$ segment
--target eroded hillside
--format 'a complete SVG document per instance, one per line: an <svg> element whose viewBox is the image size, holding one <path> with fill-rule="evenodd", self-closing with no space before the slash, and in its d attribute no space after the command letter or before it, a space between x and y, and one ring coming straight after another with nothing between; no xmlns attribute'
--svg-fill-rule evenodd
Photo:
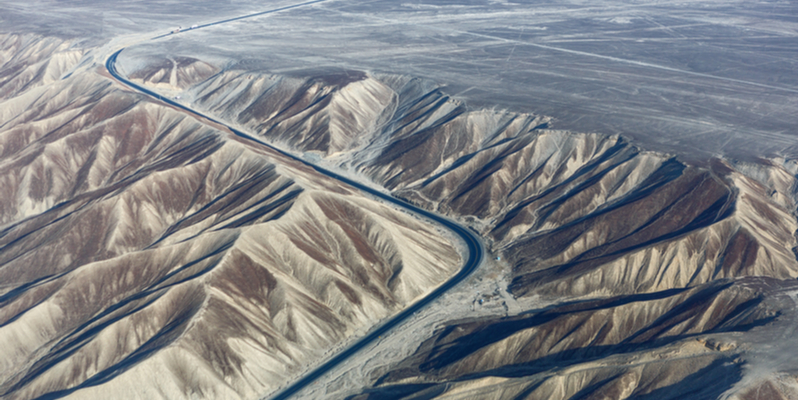
<svg viewBox="0 0 800 400"><path fill-rule="evenodd" d="M784 158L741 161L719 158L689 165L678 156L639 149L622 137L555 130L548 116L471 108L422 78L347 70L302 70L275 75L243 62L218 63L180 54L124 60L120 69L132 80L274 143L390 190L395 196L460 221L480 233L497 261L486 265L519 306L507 316L458 314L457 309L423 338L413 354L380 371L360 371L371 379L369 388L331 386L331 398L346 392L357 398L620 398L755 397L796 398L796 354L797 282L797 160ZM444 231L363 194L265 146L231 134L225 128L139 94L110 78L98 60L70 41L7 34L0 40L0 267L0 395L6 398L169 398L258 398L278 388L337 348L440 284L459 267L460 255Z"/></svg>
<svg viewBox="0 0 800 400"><path fill-rule="evenodd" d="M561 311L528 310L517 316L446 324L414 354L379 379L360 398L438 397L447 398L580 398L592 396L674 398L695 394L701 397L752 396L760 390L773 391L778 398L796 398L796 357L761 367L748 354L764 350L753 344L761 337L772 335L796 350L796 325L797 233L797 159L762 159L744 162L719 158L689 164L674 155L642 150L621 137L550 130L548 117L491 110L472 110L425 80L389 75L347 72L298 77L260 73L234 66L184 92L195 106L296 150L319 154L325 161L368 178L413 203L463 221L482 234L493 252L509 266L507 290L517 299L542 298ZM724 345L709 345L732 335L745 335ZM577 301L578 306L558 306Z"/></svg>
<svg viewBox="0 0 800 400"><path fill-rule="evenodd" d="M378 380L379 386L351 399L428 398L444 399L467 398L616 398L716 398L721 397L787 399L797 396L792 368L771 371L754 379L745 378L749 372L765 367L763 357L789 364L790 360L764 345L761 341L786 340L797 335L795 317L783 313L797 313L793 293L796 283L765 278L745 278L736 280L721 280L687 289L672 289L645 294L609 297L601 300L580 301L506 318L477 320L447 325L420 346L416 353Z"/></svg>
<svg viewBox="0 0 800 400"><path fill-rule="evenodd" d="M544 285L554 295L588 295L596 292L622 294L692 286L723 278L743 276L767 276L780 279L796 279L796 160L761 160L757 163L738 163L716 158L701 166L685 164L674 156L641 150L619 137L572 133L547 129L548 118L484 110L472 111L421 80L390 76L346 75L299 79L226 70L190 91L198 106L249 128L267 138L282 142L302 151L320 151L331 162L364 175L414 203L467 221L489 240L494 250L503 254L514 267L515 281L511 288L517 296ZM345 99L358 107L341 107Z"/></svg>
<svg viewBox="0 0 800 400"><path fill-rule="evenodd" d="M11 399L48 398L126 398L255 398L280 386L330 349L339 346L435 287L459 268L460 254L439 228L365 195L255 142L239 138L214 125L147 98L114 81L98 65L75 69L81 54L65 41L7 35L3 40L0 92L0 180L4 192L0 203L0 396ZM177 63L178 68L196 68L196 63ZM149 74L145 82L162 82Z"/></svg>

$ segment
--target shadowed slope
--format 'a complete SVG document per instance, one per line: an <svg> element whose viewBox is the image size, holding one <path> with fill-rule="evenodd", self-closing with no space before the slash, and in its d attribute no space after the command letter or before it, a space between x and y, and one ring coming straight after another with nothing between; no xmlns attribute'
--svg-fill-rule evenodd
<svg viewBox="0 0 800 400"><path fill-rule="evenodd" d="M686 290L670 290L644 295L619 296L600 300L580 301L502 319L487 319L463 322L443 327L411 356L378 381L378 386L351 399L420 398L442 399L472 397L504 399L509 398L643 398L676 399L688 396L694 398L716 398L736 385L747 369L742 353L742 343L771 331L787 327L795 318L776 312L776 300L791 308L784 297L796 289L796 282L746 278L741 280L713 283ZM775 398L790 398L790 387L780 387Z"/></svg>
<svg viewBox="0 0 800 400"><path fill-rule="evenodd" d="M132 398L254 397L276 388L309 363L407 305L449 277L458 266L459 254L435 227L350 188L268 148L218 130L172 108L160 105L123 89L93 70L81 69L65 79L52 82L35 81L30 90L10 93L1 100L11 117L0 129L0 181L6 193L0 200L0 355L0 393L6 398L107 398L109 392ZM12 57L1 72L21 80L23 75Z"/></svg>
<svg viewBox="0 0 800 400"><path fill-rule="evenodd" d="M549 119L535 115L469 109L423 80L369 73L353 81L330 83L320 75L302 79L265 75L251 71L229 70L187 92L197 96L199 107L258 130L260 134L301 151L319 150L327 161L362 174L415 204L462 220L481 233L510 271L508 291L517 298L585 301L589 297L614 306L565 307L558 316L542 311L505 320L491 319L449 324L361 396L365 398L602 398L659 398L747 396L758 388L792 394L791 359L761 369L755 357L737 358L737 354L759 353L744 342L756 343L760 334L791 342L793 335L780 333L796 319L796 300L790 300L797 274L796 248L796 159L767 159L745 163L718 158L688 165L675 156L641 150L620 137L548 130ZM360 110L371 110L359 117L332 106L332 99L352 90L364 98L377 98L376 90L364 90L364 81L387 92ZM347 122L358 137L339 147L331 146L332 126ZM717 336L754 330L761 332L717 349ZM763 306L764 295L780 297L779 305ZM510 345L505 339L524 335L523 345ZM764 288L754 291L747 288L755 281ZM327 138L311 145L310 138Z"/></svg>
<svg viewBox="0 0 800 400"><path fill-rule="evenodd" d="M635 293L686 287L728 277L766 276L782 279L797 277L794 245L796 228L796 161L751 163L735 163L716 158L701 166L686 164L671 156L641 150L620 137L547 130L548 119L533 115L481 110L471 112L426 81L396 76L352 74L353 80L331 80L324 75L302 79L266 75L231 69L188 91L198 98L198 106L251 127L269 139L282 141L300 150L321 150L329 161L360 172L415 204L462 219L489 238L495 250L502 253L515 270L511 290L520 297L537 290L540 295L584 295L594 293ZM304 134L317 139L330 136L335 125L350 124L358 139L343 147L308 147ZM358 103L359 117L347 109L334 107L327 101L344 96L385 100ZM381 95L365 86L381 87ZM292 119L292 129L283 123Z"/></svg>

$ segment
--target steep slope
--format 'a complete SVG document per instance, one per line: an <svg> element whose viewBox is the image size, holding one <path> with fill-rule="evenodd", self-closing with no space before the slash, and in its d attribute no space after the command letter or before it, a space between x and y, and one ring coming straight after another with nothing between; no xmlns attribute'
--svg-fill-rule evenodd
<svg viewBox="0 0 800 400"><path fill-rule="evenodd" d="M27 58L19 55L32 49L7 40L7 60L0 71L8 83L28 81L2 93L3 124L0 128L0 181L6 193L0 199L0 393L5 398L107 398L110 392L117 398L254 398L278 387L331 348L339 346L427 292L451 275L459 265L460 255L439 228L366 196L274 151L127 90L88 65L55 82L30 76ZM36 65L50 65L59 52L51 51Z"/></svg>
<svg viewBox="0 0 800 400"><path fill-rule="evenodd" d="M140 61L143 65L130 75L130 80L137 83L156 87L162 90L183 90L197 83L204 81L219 71L219 69L205 62L189 57L171 57L166 59L160 59L146 60Z"/></svg>
<svg viewBox="0 0 800 400"><path fill-rule="evenodd" d="M189 91L204 109L252 128L269 139L280 141L301 151L317 150L329 155L327 161L358 172L418 205L464 220L487 237L494 250L502 253L514 267L513 292L521 297L536 287L548 287L538 293L581 295L595 293L638 293L701 284L720 278L740 276L767 276L779 279L796 278L796 173L791 171L792 160L784 160L786 167L765 159L759 164L713 159L704 165L689 165L669 155L643 151L619 137L572 133L547 129L548 118L497 111L471 111L423 80L384 75L350 74L351 80L334 80L328 75L302 80L229 70ZM328 140L311 145L309 139L330 138L335 127L348 123L360 140L343 153ZM353 91L362 99L383 98L384 102L364 100L359 118L332 105L331 100ZM364 81L382 90L366 90Z"/></svg>
<svg viewBox="0 0 800 400"><path fill-rule="evenodd" d="M52 83L60 78L78 63L84 53L82 49L75 47L70 43L64 40L56 38L42 38L35 35L0 33L0 87L0 100L16 96L40 86ZM4 114L0 121L7 121L9 114Z"/></svg>
<svg viewBox="0 0 800 400"><path fill-rule="evenodd" d="M378 381L379 386L351 399L426 398L447 399L458 398L525 399L548 398L598 399L649 398L655 399L736 397L743 398L796 398L796 382L792 383L790 362L773 371L772 379L754 382L756 387L735 387L750 367L745 350L763 357L782 358L775 350L765 351L763 347L743 345L765 334L772 340L797 340L796 320L776 309L797 312L790 295L797 290L796 281L774 281L762 278L746 278L734 280L719 281L685 290L668 290L645 295L618 296L600 300L581 301L507 318L469 321L443 327L421 346L416 353ZM764 387L760 396L752 392ZM769 335L778 330L784 335Z"/></svg>
<svg viewBox="0 0 800 400"><path fill-rule="evenodd" d="M796 351L797 159L765 159L743 162L718 158L690 165L677 156L641 150L622 137L552 130L547 116L470 108L421 78L345 70L299 70L278 76L242 62L216 63L184 55L123 60L123 71L134 80L276 143L385 187L396 196L464 222L482 235L499 262L491 264L520 304L542 304L506 318L455 314L408 358L376 377L372 388L351 390L358 397L621 398L752 397L763 391L790 399L796 387L796 359L784 353ZM223 128L139 96L114 82L76 45L56 39L6 34L0 40L0 183L6 191L0 202L0 395L9 398L106 398L110 392L135 398L254 398L274 390L342 344L435 287L455 270L460 256L441 230L367 197L265 147L229 134Z"/></svg>
<svg viewBox="0 0 800 400"><path fill-rule="evenodd" d="M394 100L394 92L383 83L360 72L331 73L315 77L269 76L233 70L221 73L192 89L192 93L196 106L247 128L252 132L267 136L276 141L289 143L302 151L316 151L327 155L349 150L362 144L381 124L381 116Z"/></svg>
<svg viewBox="0 0 800 400"><path fill-rule="evenodd" d="M795 255L792 251L796 233L796 220L790 212L769 201L763 194L763 186L734 172L723 162L718 162L711 171L684 170L680 176L665 185L645 183L641 186L652 191L647 197L636 198L590 213L579 221L540 233L531 231L506 250L510 261L516 266L516 277L512 287L516 294L523 295L533 289L530 285L551 287L554 293L582 295L599 291L607 293L632 293L691 286L721 278L744 276L766 276L781 279L797 278Z"/></svg>
<svg viewBox="0 0 800 400"><path fill-rule="evenodd" d="M471 110L424 80L377 74L347 74L351 79L334 80L320 71L304 79L270 75L235 67L187 91L200 108L255 130L266 138L300 151L319 151L325 161L366 177L417 205L460 219L482 234L491 249L509 268L507 289L516 299L540 299L554 305L576 302L586 307L556 306L559 312L533 309L510 319L453 320L357 398L539 398L628 397L677 398L688 396L746 398L761 389L789 399L796 387L796 357L761 368L759 337L774 337L796 351L796 317L797 239L796 159L763 159L745 162L716 158L690 164L673 155L641 150L622 137L552 130L546 117L493 110ZM354 90L363 101L358 116L333 106L333 99ZM527 329L523 346L496 342L517 321ZM339 141L348 145L333 146L334 127L347 124L356 135ZM744 335L739 341L731 339L733 332ZM717 349L720 336L728 343Z"/></svg>

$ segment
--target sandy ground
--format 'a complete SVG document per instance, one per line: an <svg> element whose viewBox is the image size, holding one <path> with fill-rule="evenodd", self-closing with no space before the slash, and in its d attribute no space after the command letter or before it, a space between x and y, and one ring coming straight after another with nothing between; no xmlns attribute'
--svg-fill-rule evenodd
<svg viewBox="0 0 800 400"><path fill-rule="evenodd" d="M517 300L504 289L508 286L509 266L487 252L487 257L475 273L394 330L388 335L373 343L346 362L337 367L313 384L295 394L292 398L340 399L357 392L385 373L395 364L413 353L423 341L431 337L432 333L446 324L464 318L495 317L505 315L513 315L523 311L541 308L550 304L535 296ZM331 349L326 355L334 355L337 349Z"/></svg>
<svg viewBox="0 0 800 400"><path fill-rule="evenodd" d="M767 154L797 155L797 3L773 1L755 3L706 0L689 4L601 2L584 1L519 3L483 0L467 0L452 4L380 0L367 3L332 0L305 7L190 31L160 39L139 49L142 54L166 53L210 59L215 56L232 66L267 70L272 73L302 73L311 69L343 69L410 75L437 82L449 94L476 107L497 107L555 117L554 129L624 135L651 149L681 154L750 156ZM301 2L285 0L262 3L250 0L231 2L198 1L189 6L178 1L96 2L81 0L64 4L39 1L9 0L0 5L0 32L26 32L72 38L88 47L110 43L125 45L169 32L178 26L189 27Z"/></svg>
<svg viewBox="0 0 800 400"><path fill-rule="evenodd" d="M455 96L556 116L558 128L627 134L657 150L679 151L695 147L710 155L747 150L797 155L796 21L772 21L767 17L719 13L704 20L678 12L663 20L664 9L644 4L634 9L606 4L602 7L575 3L572 13L554 6L515 14L515 6L484 18L478 1L472 9L430 6L395 9L392 18L347 2L333 1L308 12L299 10L246 22L231 28L200 31L156 43L140 52L162 51L186 54L204 53L206 59L228 60L230 54L279 73L319 65L412 74L443 82ZM519 302L503 289L508 286L509 267L489 253L485 262L473 275L386 336L294 397L339 399L372 382L396 362L408 356L443 323L461 318L505 315L545 307L548 303L535 297ZM0 21L7 30L92 38L105 44L86 55L99 65L114 49L140 43L170 27L259 10L256 2L229 4L203 1L190 10L153 8L153 1L122 9L113 1L105 8L95 5L41 13L42 2L13 0L0 5ZM765 365L783 347L773 348L773 339L761 343ZM377 35L376 31L405 32L404 43L392 43L392 34ZM718 60L719 65L685 59L692 54ZM592 31L578 38L573 29L586 27L591 22ZM717 26L728 31L715 38L707 28ZM785 336L797 338L796 328L787 327ZM78 19L96 21L79 28L74 22ZM701 2L712 8L727 6L722 2ZM635 41L631 39L646 31L654 34ZM788 12L796 17L797 4L791 3ZM772 54L759 53L759 49L772 49ZM482 28L493 19L498 25Z"/></svg>

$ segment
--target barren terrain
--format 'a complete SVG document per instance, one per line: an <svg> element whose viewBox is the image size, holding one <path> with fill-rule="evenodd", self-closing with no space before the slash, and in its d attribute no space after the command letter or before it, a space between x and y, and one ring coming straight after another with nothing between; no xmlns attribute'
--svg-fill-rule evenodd
<svg viewBox="0 0 800 400"><path fill-rule="evenodd" d="M402 308L450 276L459 265L460 254L438 228L363 195L295 161L126 90L91 67L60 80L47 80L49 74L63 75L63 46L33 37L7 36L5 42L12 51L6 65L3 105L7 116L0 136L3 159L0 170L5 191L0 208L2 307L2 393L9 398L64 397L105 397L108 390L150 398L162 396L254 397L280 384L284 378L323 354L326 350ZM29 58L25 52L36 50L43 60Z"/></svg>
<svg viewBox="0 0 800 400"><path fill-rule="evenodd" d="M465 258L463 243L441 226L360 191L285 154L291 154L462 224L481 236L489 256L474 274L296 394L296 398L394 399L399 398L773 398L797 399L797 3L704 1L694 4L470 1L443 4L345 1L249 3L55 3L11 1L0 6L0 275L0 398L261 398L273 395L454 275ZM113 78L104 67L107 57L124 47L116 64L121 75L158 94L153 98ZM178 108L179 103L276 147L238 136L223 125ZM168 35L176 26L200 26Z"/></svg>

